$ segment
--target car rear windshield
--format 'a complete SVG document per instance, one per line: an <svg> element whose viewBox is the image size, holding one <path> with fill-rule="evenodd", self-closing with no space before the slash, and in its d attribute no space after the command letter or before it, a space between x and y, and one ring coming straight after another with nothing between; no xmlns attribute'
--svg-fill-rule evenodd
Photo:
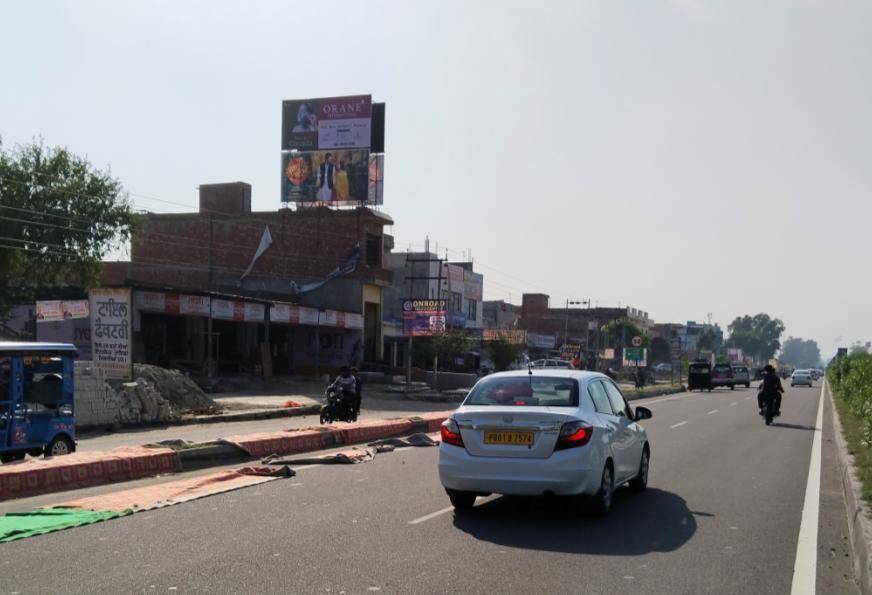
<svg viewBox="0 0 872 595"><path fill-rule="evenodd" d="M464 405L533 406L570 407L577 407L579 402L578 384L574 379L562 377L534 376L492 378L486 379L476 385L467 398Z"/></svg>
<svg viewBox="0 0 872 595"><path fill-rule="evenodd" d="M734 367L733 370L737 373L746 373L748 372L747 368L743 367Z"/></svg>
<svg viewBox="0 0 872 595"><path fill-rule="evenodd" d="M717 365L714 367L714 371L719 372L730 372L732 368L728 365Z"/></svg>

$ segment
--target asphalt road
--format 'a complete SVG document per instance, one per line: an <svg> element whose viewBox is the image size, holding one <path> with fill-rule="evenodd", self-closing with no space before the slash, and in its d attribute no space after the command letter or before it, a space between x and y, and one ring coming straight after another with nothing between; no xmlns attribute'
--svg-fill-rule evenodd
<svg viewBox="0 0 872 595"><path fill-rule="evenodd" d="M820 389L788 389L779 423L767 428L756 412L754 390L719 391L648 400L655 417L645 423L653 446L649 489L640 496L621 489L609 518L597 519L575 501L493 497L481 499L470 513L455 515L438 483L435 448L407 449L377 456L375 461L361 465L300 467L296 477L155 511L0 546L0 592L188 592L405 593L409 592L790 593ZM821 503L817 549L817 592L855 594L844 538L844 506L826 462L832 459L831 427L825 414Z"/></svg>

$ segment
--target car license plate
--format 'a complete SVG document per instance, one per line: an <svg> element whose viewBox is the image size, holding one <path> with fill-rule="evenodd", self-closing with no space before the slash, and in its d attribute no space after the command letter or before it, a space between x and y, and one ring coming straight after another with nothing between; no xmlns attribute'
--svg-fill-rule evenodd
<svg viewBox="0 0 872 595"><path fill-rule="evenodd" d="M520 431L486 431L484 434L484 444L520 445L529 446L533 444L533 433Z"/></svg>

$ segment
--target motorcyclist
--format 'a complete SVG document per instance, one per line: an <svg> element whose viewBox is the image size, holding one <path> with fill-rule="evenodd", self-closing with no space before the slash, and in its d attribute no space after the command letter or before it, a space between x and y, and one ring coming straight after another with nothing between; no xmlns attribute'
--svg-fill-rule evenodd
<svg viewBox="0 0 872 595"><path fill-rule="evenodd" d="M362 400L362 381L359 376L357 367L352 366L350 369L350 375L355 379L354 399L353 403L355 416L358 416L360 412Z"/></svg>
<svg viewBox="0 0 872 595"><path fill-rule="evenodd" d="M784 391L781 381L772 365L766 365L763 369L763 379L759 386L758 393L758 404L761 414L764 414L765 399L769 398L773 399L774 405L774 416L780 415L780 410L782 395Z"/></svg>
<svg viewBox="0 0 872 595"><path fill-rule="evenodd" d="M334 390L340 395L342 399L350 403L353 409L356 401L356 394L358 387L358 379L351 373L351 369L347 366L341 366L340 373L332 384L328 388L328 390Z"/></svg>

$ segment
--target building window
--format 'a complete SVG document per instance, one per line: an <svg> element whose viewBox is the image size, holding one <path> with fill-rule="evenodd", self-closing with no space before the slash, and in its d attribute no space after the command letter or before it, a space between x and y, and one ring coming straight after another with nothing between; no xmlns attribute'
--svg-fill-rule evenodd
<svg viewBox="0 0 872 595"><path fill-rule="evenodd" d="M477 321L477 301L473 299L467 299L467 321Z"/></svg>
<svg viewBox="0 0 872 595"><path fill-rule="evenodd" d="M381 236L366 233L366 264L371 267L377 268L381 267L382 251L382 240Z"/></svg>
<svg viewBox="0 0 872 595"><path fill-rule="evenodd" d="M452 292L451 295L450 304L448 309L452 312L463 312L463 298L461 293L457 292Z"/></svg>

